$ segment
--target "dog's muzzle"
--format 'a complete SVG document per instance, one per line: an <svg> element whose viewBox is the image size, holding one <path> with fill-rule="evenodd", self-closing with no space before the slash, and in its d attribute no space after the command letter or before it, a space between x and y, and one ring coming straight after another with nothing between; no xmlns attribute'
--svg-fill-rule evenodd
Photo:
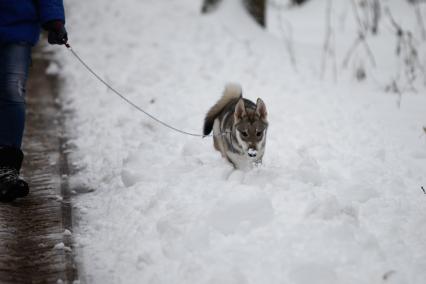
<svg viewBox="0 0 426 284"><path fill-rule="evenodd" d="M253 158L257 156L257 150L253 149L254 148L249 148L247 153L249 157Z"/></svg>

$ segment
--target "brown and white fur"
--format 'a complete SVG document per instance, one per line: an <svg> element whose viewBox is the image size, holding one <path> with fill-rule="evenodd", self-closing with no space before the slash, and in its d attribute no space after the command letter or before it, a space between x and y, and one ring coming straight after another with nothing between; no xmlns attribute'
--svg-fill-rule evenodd
<svg viewBox="0 0 426 284"><path fill-rule="evenodd" d="M246 169L250 168L255 164L261 164L265 149L267 129L268 126L266 106L262 100L258 97L256 104L249 100L243 98L241 86L234 84L227 84L221 98L208 112L205 118L203 135L208 135L213 129L213 137L215 149L221 152L222 156L228 160L236 169Z"/></svg>

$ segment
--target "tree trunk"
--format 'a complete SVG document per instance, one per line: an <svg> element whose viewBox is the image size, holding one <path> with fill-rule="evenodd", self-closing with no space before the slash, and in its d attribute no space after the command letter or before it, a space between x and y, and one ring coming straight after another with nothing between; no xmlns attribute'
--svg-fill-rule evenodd
<svg viewBox="0 0 426 284"><path fill-rule="evenodd" d="M308 1L306 0L291 0L291 3L295 5L301 5L305 3L306 2Z"/></svg>
<svg viewBox="0 0 426 284"><path fill-rule="evenodd" d="M266 1L268 0L242 0L244 4L244 5L250 14L255 20L258 23L263 27L265 27L266 21ZM201 10L202 13L208 13L216 9L222 0L204 0L203 3ZM236 1L234 0L226 0L229 1Z"/></svg>
<svg viewBox="0 0 426 284"><path fill-rule="evenodd" d="M222 0L204 0L203 3L201 10L201 11L203 14L208 13L217 7Z"/></svg>
<svg viewBox="0 0 426 284"><path fill-rule="evenodd" d="M265 27L266 23L266 0L243 0L246 7L249 13L250 13L257 23L263 27Z"/></svg>

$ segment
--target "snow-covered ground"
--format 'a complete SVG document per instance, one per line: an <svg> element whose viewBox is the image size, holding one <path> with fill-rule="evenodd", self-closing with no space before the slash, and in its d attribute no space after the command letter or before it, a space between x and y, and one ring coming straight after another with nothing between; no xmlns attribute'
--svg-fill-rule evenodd
<svg viewBox="0 0 426 284"><path fill-rule="evenodd" d="M355 37L350 1L337 1L334 18L337 65L337 83L333 80L331 59L327 59L326 72L321 81L321 56L325 30L326 1L313 0L303 7L271 12L268 32L258 28L236 1L226 0L215 13L200 16L201 0L163 0L79 1L68 2L68 26L72 47L103 77L140 106L162 119L186 131L201 132L205 112L220 96L226 82L239 82L243 87L245 97L254 100L260 96L268 107L270 125L264 164L248 172L236 171L213 149L211 140L180 135L167 129L134 110L93 78L65 49L57 55L62 62L61 74L66 80L62 102L76 114L68 123L73 145L78 148L71 158L81 172L71 179L77 193L74 202L79 226L73 233L78 246L83 278L89 283L287 283L301 284L322 283L426 283L426 197L420 187L426 185L426 136L422 128L426 123L426 98L424 86L418 93L404 93L400 96L383 91L399 64L393 55L395 43L387 24L382 28L390 34L370 43L377 57L377 69L369 67L368 59L356 61L366 66L367 80L359 83L352 78L354 62L345 70L340 64ZM395 0L383 2L393 4L395 18L415 24L412 8ZM291 33L296 65L291 64L286 41ZM285 23L286 36L276 23L280 16ZM82 194L87 188L95 191ZM355 56L363 57L362 50Z"/></svg>

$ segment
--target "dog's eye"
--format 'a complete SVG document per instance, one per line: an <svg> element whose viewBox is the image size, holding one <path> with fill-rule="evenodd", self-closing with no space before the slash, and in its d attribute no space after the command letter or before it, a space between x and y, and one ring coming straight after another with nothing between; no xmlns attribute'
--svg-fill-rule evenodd
<svg viewBox="0 0 426 284"><path fill-rule="evenodd" d="M256 134L257 137L261 137L262 133L261 131L257 131Z"/></svg>
<svg viewBox="0 0 426 284"><path fill-rule="evenodd" d="M246 131L241 131L242 136L244 137L248 137L248 132Z"/></svg>

